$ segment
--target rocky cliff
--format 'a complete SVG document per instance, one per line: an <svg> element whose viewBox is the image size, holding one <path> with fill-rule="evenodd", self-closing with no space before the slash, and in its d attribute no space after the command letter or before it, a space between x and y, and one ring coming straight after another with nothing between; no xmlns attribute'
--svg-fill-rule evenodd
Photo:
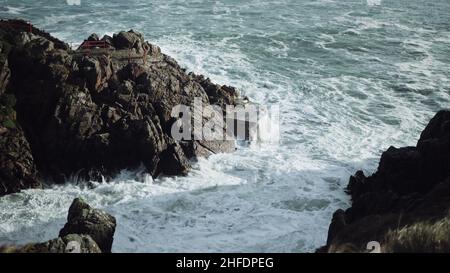
<svg viewBox="0 0 450 273"><path fill-rule="evenodd" d="M450 252L450 218L449 214L450 204L450 111L439 111L422 133L416 147L397 148L391 147L382 154L377 172L367 178L361 170L350 178L347 189L352 199L352 206L345 211L339 210L335 212L329 229L327 245L317 251L322 252L365 252L368 242L375 241L379 242L383 252Z"/></svg>
<svg viewBox="0 0 450 273"><path fill-rule="evenodd" d="M226 104L235 105L238 94L234 87L216 85L205 77L186 72L170 57L161 53L158 47L147 42L141 34L132 30L101 38L94 34L87 39L103 47L73 50L65 43L38 29L18 20L0 22L0 195L16 192L21 189L40 187L42 179L56 183L64 182L69 176L75 175L82 179L98 180L113 176L122 169L138 167L141 163L154 178L160 174L173 175L182 175L187 173L190 167L189 158L234 150L234 141L212 141L176 140L171 135L171 128L175 120L170 114L175 105L192 105L194 98L200 98L203 103L220 105L224 109Z"/></svg>

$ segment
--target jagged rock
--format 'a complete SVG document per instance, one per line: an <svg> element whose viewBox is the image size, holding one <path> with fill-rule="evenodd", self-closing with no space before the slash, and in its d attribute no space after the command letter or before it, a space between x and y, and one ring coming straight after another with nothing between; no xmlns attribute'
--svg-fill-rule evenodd
<svg viewBox="0 0 450 273"><path fill-rule="evenodd" d="M5 194L17 192L22 189L40 187L40 183L38 179L36 168L30 146L21 127L18 123L16 117L16 113L14 109L16 102L15 94L6 93L9 86L11 72L9 66L7 57L11 49L11 45L6 40L0 40L1 51L0 54L0 196ZM2 37L3 33L0 33L0 37Z"/></svg>
<svg viewBox="0 0 450 273"><path fill-rule="evenodd" d="M63 237L70 234L78 234L89 235L97 244L102 252L110 253L113 242L113 238L116 226L116 219L112 216L100 210L91 208L84 200L78 198L75 199L70 207L67 220L68 221L60 232L58 236Z"/></svg>
<svg viewBox="0 0 450 273"><path fill-rule="evenodd" d="M364 190L364 187L366 182L366 178L363 171L357 171L354 175L350 177L349 182L347 188L347 193L348 193L352 196L352 200L354 200L359 197Z"/></svg>
<svg viewBox="0 0 450 273"><path fill-rule="evenodd" d="M379 241L382 247L385 242L389 244L393 242L392 234L401 234L391 232L409 226L428 226L447 217L450 207L450 111L440 111L430 122L421 135L416 147L390 148L382 154L377 172L366 178L361 170L351 177L347 189L352 197L352 206L344 212L340 210L335 213L329 230L329 234L326 246L319 249L320 252L336 252L348 245L353 245L352 251L361 252L366 251L366 244L371 241ZM405 238L397 238L401 241L405 241ZM388 239L386 242L386 235L390 234ZM432 233L426 235L433 237Z"/></svg>
<svg viewBox="0 0 450 273"><path fill-rule="evenodd" d="M116 221L114 217L100 210L91 208L86 202L79 198L76 198L70 207L68 215L68 221L60 232L59 237L42 243L32 243L21 246L0 246L0 253L94 253L111 252L111 248L116 225Z"/></svg>
<svg viewBox="0 0 450 273"><path fill-rule="evenodd" d="M161 51L160 47L156 46L147 42L145 43L144 43L143 47L146 49L149 56L156 57L161 56Z"/></svg>
<svg viewBox="0 0 450 273"><path fill-rule="evenodd" d="M151 176L185 174L189 168L189 158L234 150L234 141L203 141L189 140L182 144L171 136L171 129L176 119L172 115L172 109L178 105L191 105L197 97L205 104L216 103L225 110L225 104L234 104L237 97L237 90L231 87L216 85L204 77L186 73L172 58L161 53L159 48L145 41L143 35L134 31L120 32L111 39L107 36L102 38L115 47L110 50L93 49L88 52L70 50L66 44L33 27L32 34L0 26L0 41L9 48L5 54L11 73L8 82L8 90L18 100L14 109L17 114L17 122L22 129L33 155L32 161L42 177L54 182L64 182L68 176L77 175L80 179L91 180L108 179L124 169L137 168L143 164ZM16 187L9 187L15 191L19 191L23 183L16 179ZM22 41L23 46L15 47L16 40ZM135 54L137 59L130 59L129 54ZM99 38L91 35L90 40ZM144 60L145 53L149 61Z"/></svg>
<svg viewBox="0 0 450 273"><path fill-rule="evenodd" d="M39 36L34 35L33 33L25 32L21 32L15 37L14 42L13 44L17 47L22 48L29 44L31 41L39 37Z"/></svg>
<svg viewBox="0 0 450 273"><path fill-rule="evenodd" d="M84 57L78 67L83 71L83 75L86 80L88 88L94 92L100 92L104 84L109 80L113 73L113 70L110 57L105 56L101 56L97 58Z"/></svg>
<svg viewBox="0 0 450 273"><path fill-rule="evenodd" d="M113 43L115 48L118 49L130 49L132 48L139 49L141 48L144 41L142 34L136 32L132 30L126 32L124 31L117 33L119 34L113 35Z"/></svg>
<svg viewBox="0 0 450 273"><path fill-rule="evenodd" d="M105 35L99 40L104 41L111 46L113 45L113 39L112 37L108 35Z"/></svg>
<svg viewBox="0 0 450 273"><path fill-rule="evenodd" d="M226 105L234 105L236 100L238 97L238 91L234 87L226 86L222 86L212 83L210 79L206 78L202 75L195 75L194 73L190 73L191 76L195 78L195 79L203 88L207 94L212 104L215 104L223 106Z"/></svg>
<svg viewBox="0 0 450 273"><path fill-rule="evenodd" d="M47 38L40 37L36 37L30 41L25 45L30 52L31 55L39 55L51 52L55 49L55 46L53 42L46 39Z"/></svg>
<svg viewBox="0 0 450 273"><path fill-rule="evenodd" d="M37 174L36 167L34 163L29 144L25 138L21 129L19 128L6 128L0 125L0 196L3 195L16 192L22 189L41 187Z"/></svg>
<svg viewBox="0 0 450 273"><path fill-rule="evenodd" d="M87 39L87 41L99 41L99 37L96 33L92 33Z"/></svg>
<svg viewBox="0 0 450 273"><path fill-rule="evenodd" d="M446 142L449 141L448 137L450 134L450 111L439 111L435 116L429 123L422 133L418 142L418 147L425 144L427 142L433 141L437 141L441 140Z"/></svg>
<svg viewBox="0 0 450 273"><path fill-rule="evenodd" d="M118 74L120 78L121 79L125 81L128 80L137 81L142 82L138 79L142 76L142 80L148 76L146 73L148 70L144 65L136 63L131 63L127 65L121 70L120 70Z"/></svg>
<svg viewBox="0 0 450 273"><path fill-rule="evenodd" d="M346 223L345 216L345 212L341 209L339 209L333 214L332 221L329 228L327 242L328 246L330 244L334 238L338 233L341 230L345 227Z"/></svg>
<svg viewBox="0 0 450 273"><path fill-rule="evenodd" d="M191 167L185 154L183 150L179 144L177 143L171 145L164 151L162 155L160 164L162 168L162 172L168 175L178 175L176 174L186 175Z"/></svg>
<svg viewBox="0 0 450 273"><path fill-rule="evenodd" d="M0 57L0 96L5 92L7 84L8 84L10 76L10 71L8 65L8 60L5 58Z"/></svg>

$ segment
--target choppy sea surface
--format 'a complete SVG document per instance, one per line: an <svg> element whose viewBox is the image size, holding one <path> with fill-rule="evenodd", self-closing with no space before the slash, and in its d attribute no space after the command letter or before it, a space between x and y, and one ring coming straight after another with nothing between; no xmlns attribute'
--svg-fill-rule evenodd
<svg viewBox="0 0 450 273"><path fill-rule="evenodd" d="M421 131L437 110L449 107L450 91L450 2L446 0L308 0L220 0L216 1L196 0L109 0L81 0L79 6L75 0L0 0L0 18L24 18L66 42L79 43L91 33L110 34L123 30L134 29L144 33L147 40L159 46L190 71L204 74L217 83L234 85L254 101L268 106L280 105L281 137L280 143L255 143L249 146L240 146L236 153L215 155L207 159L200 159L187 177L164 177L154 180L140 170L126 170L111 183L96 183L93 188L72 182L39 190L30 190L0 198L0 243L22 243L48 240L56 237L65 220L68 208L74 197L81 196L91 204L113 214L119 221L112 251L121 252L309 252L325 243L331 216L336 209L349 207L349 200L344 191L349 176L360 168L369 173L375 171L381 152L391 146L415 145Z"/></svg>

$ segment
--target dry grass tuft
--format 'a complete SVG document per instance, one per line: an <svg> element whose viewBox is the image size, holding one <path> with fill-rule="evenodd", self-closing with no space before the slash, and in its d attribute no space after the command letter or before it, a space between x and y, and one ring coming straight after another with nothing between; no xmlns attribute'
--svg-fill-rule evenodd
<svg viewBox="0 0 450 273"><path fill-rule="evenodd" d="M414 224L395 231L390 231L386 236L385 243L383 244L384 252L397 253L450 253L450 215L434 223L423 222Z"/></svg>

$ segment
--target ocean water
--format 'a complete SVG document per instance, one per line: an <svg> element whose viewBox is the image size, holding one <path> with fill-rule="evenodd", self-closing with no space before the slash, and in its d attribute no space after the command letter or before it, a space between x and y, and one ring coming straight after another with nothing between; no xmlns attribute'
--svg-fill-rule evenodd
<svg viewBox="0 0 450 273"><path fill-rule="evenodd" d="M48 240L57 236L59 229L63 226L69 205L74 197L81 196L93 205L111 213L119 220L112 251L142 252L309 252L325 243L331 216L336 209L349 207L349 199L344 192L349 176L360 168L369 173L376 169L381 152L391 146L415 145L421 131L437 110L449 107L450 91L450 2L446 0L316 0L220 0L216 1L196 0L138 0L120 1L81 0L79 5L68 5L79 1L51 0L0 0L0 18L24 18L65 41L77 44L93 32L103 35L123 30L134 29L144 33L147 40L159 46L190 71L204 74L216 82L235 86L254 101L268 106L280 105L280 143L257 143L240 147L235 153L215 155L207 159L200 159L187 177L164 177L154 180L140 170L126 170L111 183L95 183L90 187L71 181L64 185L49 186L42 190L30 190L0 198L0 243L22 243Z"/></svg>

